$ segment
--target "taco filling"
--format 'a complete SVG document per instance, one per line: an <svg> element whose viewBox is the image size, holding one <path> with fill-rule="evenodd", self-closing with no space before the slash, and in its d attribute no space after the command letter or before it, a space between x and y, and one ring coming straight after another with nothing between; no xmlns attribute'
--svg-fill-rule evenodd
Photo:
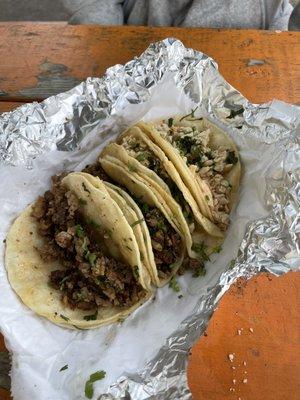
<svg viewBox="0 0 300 400"><path fill-rule="evenodd" d="M174 230L161 212L155 207L151 207L146 203L142 203L135 199L141 210L148 228L151 239L152 248L159 278L162 279L167 279L172 273L172 267L179 260L182 250L182 241L179 234Z"/></svg>
<svg viewBox="0 0 300 400"><path fill-rule="evenodd" d="M138 205L143 215L148 228L151 239L152 248L159 278L162 279L167 279L172 273L172 267L180 257L182 250L182 241L179 234L176 232L158 208L154 207L150 207L147 203L143 203L138 199L134 199ZM89 173L109 182L114 183L114 182L111 178L107 176L99 162L86 167L84 171ZM121 188L126 191L126 188Z"/></svg>
<svg viewBox="0 0 300 400"><path fill-rule="evenodd" d="M230 211L229 207L231 190L231 185L224 175L228 173L239 160L234 151L229 150L224 146L220 146L214 150L209 147L210 129L200 131L194 126L180 126L172 125L170 128L167 123L163 122L155 126L160 135L174 146L179 152L182 158L192 171L196 173L203 180L208 184L213 197L212 217L221 230L226 230L229 224L229 215Z"/></svg>
<svg viewBox="0 0 300 400"><path fill-rule="evenodd" d="M136 137L125 137L122 142L122 146L126 149L129 155L137 160L144 166L155 172L168 186L173 197L181 207L184 216L189 226L191 233L194 229L194 219L193 214L190 207L188 203L185 199L182 193L178 188L167 172L161 160L150 150L148 146Z"/></svg>
<svg viewBox="0 0 300 400"><path fill-rule="evenodd" d="M146 203L142 203L139 199L134 198L140 209L144 217L151 239L152 249L158 273L159 279L168 279L173 272L172 267L180 257L181 253L181 240L180 236L172 227L157 207L151 207ZM129 154L140 161L146 162L143 165L152 169L167 183L174 197L181 207L185 206L183 213L190 224L194 224L194 218L189 206L185 200L181 192L166 172L162 162L155 156L151 150L141 147L138 152L138 146L135 143L135 150L137 154L133 152ZM185 257L177 273L180 275L187 271L191 271L194 277L205 276L205 268L204 263L209 260L204 244L194 244L193 249L197 254L197 258ZM98 177L110 183L115 183L106 173L99 162L86 166L84 171L90 174ZM126 193L126 188L122 188ZM143 156L139 156L142 152Z"/></svg>
<svg viewBox="0 0 300 400"><path fill-rule="evenodd" d="M49 285L60 291L63 304L73 309L92 310L97 308L114 306L121 307L128 307L133 305L145 295L145 291L137 281L137 272L129 266L118 260L111 258L103 248L96 233L97 227L95 221L85 221L81 215L80 208L84 200L77 197L60 183L64 175L52 177L52 188L36 201L31 214L37 221L39 234L44 237L44 245L38 248L41 258L46 261L59 260L63 268L51 272L49 276Z"/></svg>

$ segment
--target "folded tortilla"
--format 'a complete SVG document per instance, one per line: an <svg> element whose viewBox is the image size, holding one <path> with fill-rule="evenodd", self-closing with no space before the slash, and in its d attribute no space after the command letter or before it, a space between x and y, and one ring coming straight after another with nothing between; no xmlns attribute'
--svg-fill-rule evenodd
<svg viewBox="0 0 300 400"><path fill-rule="evenodd" d="M131 313L150 297L152 293L151 283L149 274L141 259L141 253L133 230L119 206L110 195L104 184L99 179L84 173L71 173L62 179L62 185L68 189L80 202L80 213L83 224L92 224L92 237L105 252L107 256L126 265L133 275L141 294L130 307L123 307L110 305L104 307L98 306L96 312L87 311L79 308L72 309L62 301L62 294L60 290L55 289L49 285L49 275L51 271L60 270L64 268L60 259L49 261L42 259L38 249L43 245L45 240L39 233L37 221L32 215L34 204L28 206L25 210L14 222L8 234L6 242L5 264L11 286L23 302L27 306L38 314L61 326L76 329L88 329L122 320ZM94 254L89 254L88 260L94 265L95 259Z"/></svg>
<svg viewBox="0 0 300 400"><path fill-rule="evenodd" d="M102 154L99 160L104 170L113 180L127 190L125 191L116 186L109 186L125 200L129 208L134 211L136 215L136 219L139 223L143 237L139 242L143 241L146 247L148 258L147 263L149 272L153 282L156 286L160 287L164 285L175 275L182 264L186 249L191 246L191 236L187 225L183 216L176 213L178 205L171 197L168 205L165 199L159 192L153 181L152 182L145 180L135 172L130 171L122 161L107 154ZM169 250L170 254L176 250L176 258L173 253L173 258L171 263L160 263L159 253L160 245L155 235L164 235L160 230L166 232L169 241L171 237L180 237L180 243L176 245L169 244ZM151 212L156 215L162 228L156 229L155 221L152 223L147 220ZM174 205L176 207L175 212L171 209ZM181 218L184 222L184 226L181 225ZM129 197L126 191L132 195ZM130 197L133 195L135 200ZM158 253L154 250L158 249Z"/></svg>
<svg viewBox="0 0 300 400"><path fill-rule="evenodd" d="M178 117L154 124L140 122L136 125L162 150L167 158L171 161L198 207L203 216L210 220L212 224L224 232L229 224L229 215L235 203L241 175L241 165L236 145L225 132L204 118L197 119L189 117ZM210 235L218 237L211 230Z"/></svg>

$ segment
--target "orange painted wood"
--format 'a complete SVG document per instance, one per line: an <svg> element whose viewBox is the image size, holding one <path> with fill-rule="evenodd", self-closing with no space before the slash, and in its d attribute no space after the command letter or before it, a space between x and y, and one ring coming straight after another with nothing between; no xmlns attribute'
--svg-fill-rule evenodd
<svg viewBox="0 0 300 400"><path fill-rule="evenodd" d="M202 51L211 56L218 62L220 71L229 82L253 102L265 102L275 98L294 103L300 103L300 63L299 59L300 49L300 34L296 32L286 32L278 33L269 31L186 28L114 27L88 26L71 26L64 23L0 23L0 99L11 101L16 99L24 101L44 98L52 94L68 89L88 76L101 76L107 68L118 63L125 63L146 49L150 43L169 37L175 37L183 41L186 46ZM253 61L261 65L251 65Z"/></svg>
<svg viewBox="0 0 300 400"><path fill-rule="evenodd" d="M0 101L0 113L10 111L22 105L24 103L20 102L16 102ZM1 397L0 399L1 400Z"/></svg>
<svg viewBox="0 0 300 400"><path fill-rule="evenodd" d="M190 358L188 372L189 384L192 391L194 400L266 400L299 400L300 391L300 272L291 272L279 278L264 274L253 278L249 281L236 284L224 295L208 326L206 333L193 348ZM229 358L229 354L233 355L233 362Z"/></svg>

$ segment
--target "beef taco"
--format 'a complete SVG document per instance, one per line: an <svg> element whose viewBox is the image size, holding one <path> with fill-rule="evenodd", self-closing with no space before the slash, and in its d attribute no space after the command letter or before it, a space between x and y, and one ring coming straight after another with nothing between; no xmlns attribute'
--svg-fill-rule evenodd
<svg viewBox="0 0 300 400"><path fill-rule="evenodd" d="M151 296L150 277L141 259L139 246L133 230L119 206L110 195L101 180L85 173L71 173L64 177L54 177L52 188L24 211L14 222L7 236L5 260L9 280L13 288L25 305L40 315L59 325L70 328L87 329L122 320Z"/></svg>
<svg viewBox="0 0 300 400"><path fill-rule="evenodd" d="M229 224L229 215L235 201L241 174L241 166L236 146L229 136L223 131L206 119L196 119L188 116L186 117L170 119L156 124L139 123L137 125L165 154L174 165L182 180L197 203L203 215L207 218L222 231L226 231Z"/></svg>
<svg viewBox="0 0 300 400"><path fill-rule="evenodd" d="M168 207L165 200L156 189L153 183L143 180L138 174L130 172L125 165L121 161L107 155L99 160L103 168L112 180L122 186L125 190L121 189L116 186L109 186L115 191L125 200L129 208L135 212L136 220L134 223L139 225L147 253L148 270L155 285L160 287L167 283L177 272L182 264L186 251L187 246L186 241L190 239L188 227L187 229L187 237L178 223L178 218Z"/></svg>

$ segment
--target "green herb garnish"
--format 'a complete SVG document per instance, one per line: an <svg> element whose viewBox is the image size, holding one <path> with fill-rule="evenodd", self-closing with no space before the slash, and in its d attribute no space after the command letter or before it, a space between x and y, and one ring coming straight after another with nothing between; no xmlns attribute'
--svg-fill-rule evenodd
<svg viewBox="0 0 300 400"><path fill-rule="evenodd" d="M97 311L93 314L84 316L84 318L83 316L84 320L89 321L93 320L97 320L98 312L98 310L95 310Z"/></svg>
<svg viewBox="0 0 300 400"><path fill-rule="evenodd" d="M205 198L208 202L210 199L208 195L205 195Z"/></svg>
<svg viewBox="0 0 300 400"><path fill-rule="evenodd" d="M195 144L195 140L193 137L189 136L182 136L184 137L179 137L176 142L179 149L182 154L185 155L191 152L191 149L194 144Z"/></svg>
<svg viewBox="0 0 300 400"><path fill-rule="evenodd" d="M217 246L212 249L212 253L220 253L222 249L223 248L219 245L220 246Z"/></svg>
<svg viewBox="0 0 300 400"><path fill-rule="evenodd" d="M133 269L133 275L136 280L138 280L139 276L139 271L138 266L134 266Z"/></svg>
<svg viewBox="0 0 300 400"><path fill-rule="evenodd" d="M198 107L199 106L195 107L195 109L192 109L191 113L188 114L184 116L179 120L180 122L184 119L190 116L193 118L195 118L195 115L194 114Z"/></svg>
<svg viewBox="0 0 300 400"><path fill-rule="evenodd" d="M67 364L63 366L59 371L60 372L68 369L68 364Z"/></svg>
<svg viewBox="0 0 300 400"><path fill-rule="evenodd" d="M97 255L95 253L91 253L88 251L85 257L91 266L93 267L95 266L96 258L97 260Z"/></svg>
<svg viewBox="0 0 300 400"><path fill-rule="evenodd" d="M60 317L66 321L70 321L68 320L70 319L62 314L60 314Z"/></svg>
<svg viewBox="0 0 300 400"><path fill-rule="evenodd" d="M149 212L149 205L146 203L142 203L140 207L143 214L145 214Z"/></svg>
<svg viewBox="0 0 300 400"><path fill-rule="evenodd" d="M205 276L206 274L206 270L204 266L197 268L193 276L196 277Z"/></svg>
<svg viewBox="0 0 300 400"><path fill-rule="evenodd" d="M229 151L225 161L228 164L236 164L238 162L238 158L236 156L234 151Z"/></svg>
<svg viewBox="0 0 300 400"><path fill-rule="evenodd" d="M179 292L180 290L180 288L177 281L176 282L176 278L173 276L170 281L169 283L169 287L173 289L175 292Z"/></svg>
<svg viewBox="0 0 300 400"><path fill-rule="evenodd" d="M87 381L85 385L85 395L88 399L92 399L94 393L93 384L96 381L104 379L106 375L106 372L102 370L103 371L98 371L90 375L90 377Z"/></svg>
<svg viewBox="0 0 300 400"><path fill-rule="evenodd" d="M136 160L140 161L144 161L146 159L146 155L143 153L138 154L135 158L136 158Z"/></svg>
<svg viewBox="0 0 300 400"><path fill-rule="evenodd" d="M61 291L65 282L69 277L71 275L69 275L65 277L60 281L60 289Z"/></svg>
<svg viewBox="0 0 300 400"><path fill-rule="evenodd" d="M80 198L78 200L81 206L82 205L86 205L87 203L88 202L84 199Z"/></svg>
<svg viewBox="0 0 300 400"><path fill-rule="evenodd" d="M77 237L82 238L86 235L85 234L83 227L80 225L76 225L76 230L75 232Z"/></svg>
<svg viewBox="0 0 300 400"><path fill-rule="evenodd" d="M169 118L168 121L168 126L170 129L173 125L174 118L173 120L173 118Z"/></svg>
<svg viewBox="0 0 300 400"><path fill-rule="evenodd" d="M235 261L237 260L233 259L230 261L229 268L232 269L234 267L235 263Z"/></svg>
<svg viewBox="0 0 300 400"><path fill-rule="evenodd" d="M137 172L137 169L134 165L130 164L128 166L129 171L132 172Z"/></svg>
<svg viewBox="0 0 300 400"><path fill-rule="evenodd" d="M87 221L89 225L90 224L92 227L96 228L100 228L100 224L96 223L94 220L90 219Z"/></svg>
<svg viewBox="0 0 300 400"><path fill-rule="evenodd" d="M200 243L194 243L192 246L192 250L199 254L200 257L205 261L209 261L209 256L205 253L206 247L203 242Z"/></svg>
<svg viewBox="0 0 300 400"><path fill-rule="evenodd" d="M144 219L145 218L140 219L136 221L130 225L132 228L141 223L145 220Z"/></svg>

